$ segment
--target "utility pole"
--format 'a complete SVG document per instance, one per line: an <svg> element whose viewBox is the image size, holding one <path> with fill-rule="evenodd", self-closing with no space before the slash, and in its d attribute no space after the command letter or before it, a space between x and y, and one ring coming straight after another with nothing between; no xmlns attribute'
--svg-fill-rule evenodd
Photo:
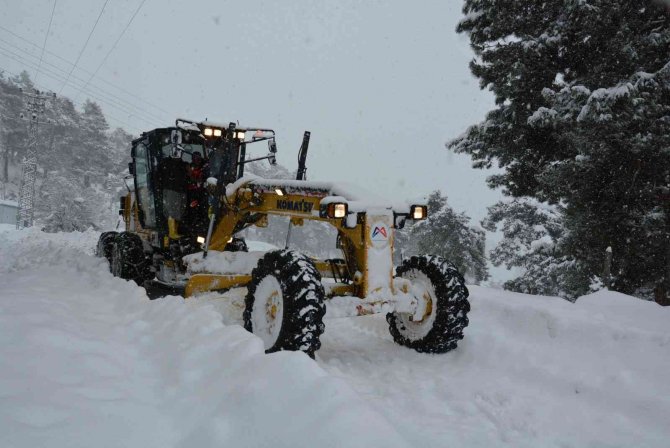
<svg viewBox="0 0 670 448"><path fill-rule="evenodd" d="M33 226L34 210L35 184L37 172L37 152L39 123L41 114L45 112L45 107L48 96L55 97L55 94L49 94L35 90L33 93L22 91L26 102L27 118L29 122L28 138L27 145L27 151L22 163L22 175L21 184L19 192L19 198L17 222L17 229L21 229Z"/></svg>

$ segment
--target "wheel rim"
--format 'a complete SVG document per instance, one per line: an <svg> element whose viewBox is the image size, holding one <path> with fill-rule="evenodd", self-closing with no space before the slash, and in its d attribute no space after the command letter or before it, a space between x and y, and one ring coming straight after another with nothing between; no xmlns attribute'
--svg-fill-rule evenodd
<svg viewBox="0 0 670 448"><path fill-rule="evenodd" d="M415 295L423 297L427 302L425 316L419 321L413 320L411 313L396 313L399 325L397 327L402 336L412 341L415 341L426 337L433 327L435 321L437 306L437 298L434 287L432 282L426 274L416 269L412 269L402 274L402 277L409 279L412 283L412 291Z"/></svg>
<svg viewBox="0 0 670 448"><path fill-rule="evenodd" d="M252 329L254 334L260 337L263 341L265 350L272 348L276 343L279 338L282 326L284 307L281 285L276 277L270 275L266 277L258 283L254 295L254 301L251 316Z"/></svg>

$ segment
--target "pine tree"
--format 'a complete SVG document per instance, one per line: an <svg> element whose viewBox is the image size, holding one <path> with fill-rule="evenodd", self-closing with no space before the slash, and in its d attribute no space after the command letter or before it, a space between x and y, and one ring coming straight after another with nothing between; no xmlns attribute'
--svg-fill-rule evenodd
<svg viewBox="0 0 670 448"><path fill-rule="evenodd" d="M62 232L83 231L89 228L99 228L94 211L98 206L100 198L90 189L83 188L80 182L76 179L56 175L51 177L42 190L42 194L38 198L41 222L45 231L50 232Z"/></svg>
<svg viewBox="0 0 670 448"><path fill-rule="evenodd" d="M641 295L670 281L667 267L670 263L669 221L668 208L659 201L659 189L667 187L670 170L668 154L670 123L668 117L669 98L668 65L670 58L670 16L664 8L652 1L604 0L525 1L467 0L464 7L465 17L457 31L468 33L477 58L471 65L473 73L480 78L482 87L490 87L496 96L497 109L489 113L485 122L475 126L450 144L453 149L470 154L479 168L496 163L505 168L505 173L490 177L489 184L514 197L533 197L542 202L561 204L559 221L564 228L564 235L553 248L554 254L571 261L568 269L578 272L581 279L567 296L583 291L585 282L602 274L608 246L612 252L612 276L607 285L619 291Z"/></svg>
<svg viewBox="0 0 670 448"><path fill-rule="evenodd" d="M463 213L457 213L447 204L447 197L442 195L440 191L435 191L429 195L427 203L429 212L427 219L413 224L409 224L406 231L396 232L396 250L402 253L404 257L415 255L428 254L442 256L456 265L468 281L478 284L489 278L485 254L485 235L483 230L475 228L470 225L470 218Z"/></svg>
<svg viewBox="0 0 670 448"><path fill-rule="evenodd" d="M81 166L85 168L81 174L84 179L84 184L88 186L93 181L102 181L113 167L111 150L107 134L109 127L101 108L97 103L88 100L84 103L80 123L80 141L78 147L79 150L75 157L83 162Z"/></svg>
<svg viewBox="0 0 670 448"><path fill-rule="evenodd" d="M497 266L504 265L509 269L520 268L523 273L517 278L504 283L505 289L536 295L559 296L573 300L590 291L592 285L598 284L599 279L589 277L576 259L564 251L565 231L563 207L548 205L529 198L517 198L510 201L502 201L490 207L488 216L482 223L484 228L492 232L499 230L503 233L503 239L491 252L490 257L493 264Z"/></svg>
<svg viewBox="0 0 670 448"><path fill-rule="evenodd" d="M9 183L9 172L10 164L22 156L25 149L25 143L27 136L27 124L19 118L23 110L23 102L19 86L11 80L4 78L0 73L0 149L2 152L2 168L0 172L0 182Z"/></svg>
<svg viewBox="0 0 670 448"><path fill-rule="evenodd" d="M116 219L117 187L121 186L122 174L126 168L132 136L119 129L109 132L109 128L101 108L95 103L87 101L81 113L67 97L51 98L41 121L38 144L38 176L36 190L35 214L38 222L45 230L52 231L82 230L90 227L101 228L114 223ZM24 109L24 102L20 89L32 89L33 85L27 72L15 77L0 76L0 154L2 158L2 169L0 179L8 198L16 198L20 181L20 164L25 151L25 143L27 139L27 122L19 118Z"/></svg>

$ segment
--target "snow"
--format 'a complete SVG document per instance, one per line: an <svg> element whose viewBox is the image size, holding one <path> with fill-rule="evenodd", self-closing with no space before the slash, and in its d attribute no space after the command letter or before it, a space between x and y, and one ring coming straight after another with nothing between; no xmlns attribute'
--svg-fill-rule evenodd
<svg viewBox="0 0 670 448"><path fill-rule="evenodd" d="M552 121L559 114L556 110L544 107L540 107L527 119L527 123L532 126L537 125L543 125Z"/></svg>
<svg viewBox="0 0 670 448"><path fill-rule="evenodd" d="M383 316L328 320L322 349L318 353L318 359L328 372L345 379L414 446L431 447L454 446L569 447L666 447L670 431L666 417L670 408L670 385L667 380L670 363L670 336L667 332L670 310L620 294L605 292L579 299L575 305L558 298L530 296L471 286L470 324L456 351L443 356L427 356L398 348L392 342Z"/></svg>
<svg viewBox="0 0 670 448"><path fill-rule="evenodd" d="M0 205L2 205L14 207L18 207L18 202L10 200L2 199L0 199Z"/></svg>
<svg viewBox="0 0 670 448"><path fill-rule="evenodd" d="M91 256L97 233L45 234L33 229L21 231L0 229L0 441L2 447L143 446L188 447L231 446L420 447L667 447L670 433L667 417L670 412L670 333L670 309L606 290L580 298L573 304L558 298L525 295L472 286L470 322L458 349L445 355L424 355L393 344L383 315L349 318L326 317L326 330L315 362L300 353L263 354L262 341L239 327L244 288L233 290L223 298L212 293L188 300L172 297L151 301L135 284L111 277L103 261Z"/></svg>
<svg viewBox="0 0 670 448"><path fill-rule="evenodd" d="M203 252L196 253L183 257L184 262L187 266L189 272L194 273L235 274L250 274L252 270L256 267L258 260L264 256L266 251L240 252L222 252L210 250L208 253L207 258L203 258Z"/></svg>
<svg viewBox="0 0 670 448"><path fill-rule="evenodd" d="M406 446L394 428L359 397L346 382L327 373L304 354L287 352L265 356L261 340L236 325L225 326L212 303L171 297L151 302L139 287L109 275L103 261L90 255L98 235L89 233L47 235L33 231L0 233L0 339L0 447L50 446L145 447L275 446L279 447Z"/></svg>
<svg viewBox="0 0 670 448"><path fill-rule="evenodd" d="M591 94L591 98L595 99L595 100L604 98L615 99L628 96L635 87L630 83L625 83L613 87L607 88L600 88L596 90Z"/></svg>
<svg viewBox="0 0 670 448"><path fill-rule="evenodd" d="M541 237L533 241L532 242L530 248L533 252L540 249L543 248L551 249L550 248L554 247L555 243L551 236L545 234ZM537 227L543 227L542 225Z"/></svg>
<svg viewBox="0 0 670 448"><path fill-rule="evenodd" d="M16 229L16 225L14 224L0 223L0 233L6 231L14 230Z"/></svg>
<svg viewBox="0 0 670 448"><path fill-rule="evenodd" d="M318 190L323 192L324 205L331 202L346 202L350 212L359 212L391 209L399 213L409 213L410 204L405 201L389 201L357 185L345 182L304 181L285 179L266 179L251 175L246 175L227 187L226 192L227 196L231 196L239 188L247 184L261 187L273 191L277 188L283 188L287 194L302 193L306 190Z"/></svg>
<svg viewBox="0 0 670 448"><path fill-rule="evenodd" d="M264 242L260 241L246 241L249 251L256 252L266 252L276 250L280 248L269 243Z"/></svg>
<svg viewBox="0 0 670 448"><path fill-rule="evenodd" d="M591 112L602 109L602 104L611 103L619 99L632 95L636 88L632 83L627 82L625 83L621 83L615 86L607 88L599 88L592 92L589 97L586 104L582 107L576 121L582 121L586 119ZM611 119L611 114L604 113L599 115L599 120L604 121Z"/></svg>

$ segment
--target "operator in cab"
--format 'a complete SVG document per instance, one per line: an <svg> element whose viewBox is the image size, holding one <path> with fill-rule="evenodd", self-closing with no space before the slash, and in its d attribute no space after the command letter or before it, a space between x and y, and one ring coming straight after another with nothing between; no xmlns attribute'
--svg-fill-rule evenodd
<svg viewBox="0 0 670 448"><path fill-rule="evenodd" d="M195 233L201 233L206 232L207 224L207 214L208 206L207 193L205 189L205 181L207 177L209 167L199 151L191 153L192 159L191 163L188 167L187 186L187 196L188 210L186 219L188 222L188 226Z"/></svg>
<svg viewBox="0 0 670 448"><path fill-rule="evenodd" d="M158 169L159 177L159 183L162 189L163 209L163 213L168 222L169 237L175 239L180 237L178 230L178 224L183 218L186 211L187 203L187 175L188 163L184 162L181 157L181 151L176 150L171 152L169 156L162 159L159 163Z"/></svg>

